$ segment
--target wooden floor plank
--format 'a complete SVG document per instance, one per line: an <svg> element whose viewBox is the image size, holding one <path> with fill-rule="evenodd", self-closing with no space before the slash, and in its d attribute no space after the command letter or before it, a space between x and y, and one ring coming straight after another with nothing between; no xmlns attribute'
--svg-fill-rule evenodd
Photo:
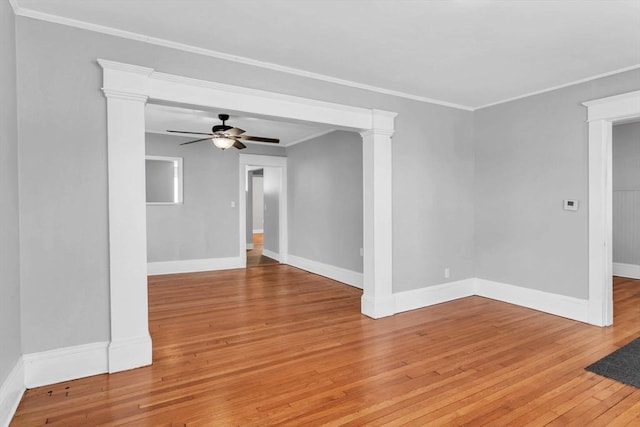
<svg viewBox="0 0 640 427"><path fill-rule="evenodd" d="M360 315L360 290L284 265L268 265L251 269L158 276L149 278L149 319L154 348L152 366L110 375L100 375L26 391L11 426L96 426L323 425L636 425L640 420L640 390L585 371L585 367L640 335L640 280L614 278L615 326L600 328L484 298L470 297L377 320Z"/></svg>

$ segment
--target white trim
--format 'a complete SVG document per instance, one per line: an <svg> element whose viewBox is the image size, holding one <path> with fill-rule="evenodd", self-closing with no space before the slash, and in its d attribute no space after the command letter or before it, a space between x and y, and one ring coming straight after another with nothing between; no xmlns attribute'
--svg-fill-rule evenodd
<svg viewBox="0 0 640 427"><path fill-rule="evenodd" d="M254 249L254 244L252 243L246 243L246 248L247 250L251 250Z"/></svg>
<svg viewBox="0 0 640 427"><path fill-rule="evenodd" d="M618 276L635 279L640 279L640 265L620 263L616 263L614 262L612 266L613 268L613 275Z"/></svg>
<svg viewBox="0 0 640 427"><path fill-rule="evenodd" d="M323 263L309 259L289 254L288 257L288 264L294 267L319 275L341 282L360 289L363 289L363 273Z"/></svg>
<svg viewBox="0 0 640 427"><path fill-rule="evenodd" d="M375 317L393 314L392 278L391 185L392 173L391 150L391 137L394 131L395 112L356 107L222 84L156 72L152 69L99 59L99 63L103 69L103 91L107 99L107 133L109 160L109 202L111 322L112 340L119 341L148 334L146 282L146 206L144 202L144 125L143 102L148 98L160 103L169 103L205 109L220 108L254 114L263 114L267 110L272 117L318 123L360 132L363 137L364 239L364 272L363 313ZM239 255L246 266L246 202L245 197L246 167L239 167ZM280 216L281 231L279 243L280 261L286 263L288 240L286 222L287 173L283 171ZM254 156L258 158L279 159L272 156ZM251 159L249 155L240 154L240 158ZM130 185L125 187L125 176ZM150 349L143 354L151 355Z"/></svg>
<svg viewBox="0 0 640 427"><path fill-rule="evenodd" d="M273 259L280 262L280 254L267 249L264 249L263 247L262 253L264 254L262 255L272 259Z"/></svg>
<svg viewBox="0 0 640 427"><path fill-rule="evenodd" d="M467 111L473 111L556 90L640 68L640 64L635 65L592 76L532 92L474 107L407 93L330 76L296 68L225 53L137 33L106 26L85 22L18 6L14 0L9 1L16 15L100 33L196 54L271 70L312 79L383 94Z"/></svg>
<svg viewBox="0 0 640 427"><path fill-rule="evenodd" d="M507 284L481 279L475 279L475 295L525 307L555 315L587 323L589 319L588 312L588 300L580 299Z"/></svg>
<svg viewBox="0 0 640 427"><path fill-rule="evenodd" d="M589 280L589 323L600 326L610 326L613 322L613 301L612 278L613 271L612 248L613 237L612 226L612 198L613 194L612 177L612 124L640 116L640 91L626 93L582 103L587 107L588 123L588 198Z"/></svg>
<svg viewBox="0 0 640 427"><path fill-rule="evenodd" d="M392 208L392 182L393 176L391 163L393 126L395 113L391 113L373 110L373 128L360 133L362 137L363 170L363 273L365 285L361 303L362 313L373 318L378 318L395 312L393 293L393 249L392 226L393 221Z"/></svg>
<svg viewBox="0 0 640 427"><path fill-rule="evenodd" d="M4 381L0 386L0 427L8 427L17 409L23 395L26 389L24 383L24 369L23 358L19 357L16 363Z"/></svg>
<svg viewBox="0 0 640 427"><path fill-rule="evenodd" d="M154 37L101 25L86 22L17 6L11 1L16 15L22 16L77 28L155 45L179 50L200 55L271 70L312 79L370 91L426 103L439 105L469 111L473 111L472 107L434 99L348 80L277 64L229 54Z"/></svg>
<svg viewBox="0 0 640 427"><path fill-rule="evenodd" d="M109 266L110 340L112 344L137 339L148 334L147 255L145 165L145 120L144 109L150 88L149 79L153 69L101 60L97 61L103 69L103 92L106 98L107 116L107 133ZM113 351L115 359L109 362L109 367L117 366L125 370L151 364L151 340L147 339L149 348L135 353ZM122 359L122 355L131 355L129 363ZM142 354L148 357L142 360Z"/></svg>
<svg viewBox="0 0 640 427"><path fill-rule="evenodd" d="M365 281L365 291L362 296L361 301L361 312L372 319L377 319L393 315L396 313L395 308L395 297L391 294L386 294L382 296L377 296L366 293L366 278Z"/></svg>
<svg viewBox="0 0 640 427"><path fill-rule="evenodd" d="M303 137L288 143L286 145L282 145L286 148L290 147L294 145L314 139L319 137L333 132L337 130L335 129L327 129L329 130L324 130L308 136Z"/></svg>
<svg viewBox="0 0 640 427"><path fill-rule="evenodd" d="M225 258L219 258L197 259L150 262L147 265L147 275L153 275L184 273L232 269L243 268L241 257L227 257Z"/></svg>
<svg viewBox="0 0 640 427"><path fill-rule="evenodd" d="M474 279L465 279L463 280L401 292L395 293L395 309L396 313L422 308L466 297L475 295L474 289L475 283Z"/></svg>
<svg viewBox="0 0 640 427"><path fill-rule="evenodd" d="M640 68L640 63L632 66L626 67L608 72L592 76L562 84L536 91L531 92L479 106L473 108L474 111L502 104L521 99L541 94L576 85L584 83L606 77L634 70Z"/></svg>
<svg viewBox="0 0 640 427"><path fill-rule="evenodd" d="M151 364L152 356L152 343L150 335L145 335L129 337L116 340L112 340L108 348L108 372L113 373L127 370Z"/></svg>
<svg viewBox="0 0 640 427"><path fill-rule="evenodd" d="M252 232L255 233L264 233L264 230L262 229L253 229Z"/></svg>
<svg viewBox="0 0 640 427"><path fill-rule="evenodd" d="M418 309L470 296L478 296L533 309L539 311L587 323L589 319L588 312L588 300L580 299L502 283L476 278L472 278L408 291L399 292L394 294L395 302L395 313Z"/></svg>
<svg viewBox="0 0 640 427"><path fill-rule="evenodd" d="M373 128L373 117L372 110L284 94L179 76L153 71L145 82L149 87L142 87L143 82L140 83L139 91L147 90L151 99L170 102L200 108L212 108L239 111L248 114L263 114L267 110L270 116L293 120L312 122L359 131ZM118 63L99 59L99 63L116 69L125 68ZM141 66L142 70L135 70L130 73L141 73L145 68ZM387 130L382 124L376 124L376 127Z"/></svg>
<svg viewBox="0 0 640 427"><path fill-rule="evenodd" d="M24 366L24 383L27 388L32 388L104 373L108 373L108 342L93 343L51 350L42 352L26 354L23 356Z"/></svg>
<svg viewBox="0 0 640 427"><path fill-rule="evenodd" d="M271 167L280 169L279 213L279 224L278 228L279 232L278 240L279 250L277 254L263 248L263 254L280 262L286 263L288 248L288 210L287 157L277 156L246 154L240 153L239 158L239 212L238 210L239 221L240 255L244 262L243 267L246 266L246 252L247 246L246 239L246 200L247 172L252 168L259 166L260 168Z"/></svg>

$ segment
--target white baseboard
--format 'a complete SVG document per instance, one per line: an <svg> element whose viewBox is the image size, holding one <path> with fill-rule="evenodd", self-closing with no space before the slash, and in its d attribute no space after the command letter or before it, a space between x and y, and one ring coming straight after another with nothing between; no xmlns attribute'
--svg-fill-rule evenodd
<svg viewBox="0 0 640 427"><path fill-rule="evenodd" d="M254 249L254 244L252 243L246 243L246 249L249 250Z"/></svg>
<svg viewBox="0 0 640 427"><path fill-rule="evenodd" d="M20 357L7 377L0 386L0 427L8 427L16 411L25 390L24 377L24 369L23 358Z"/></svg>
<svg viewBox="0 0 640 427"><path fill-rule="evenodd" d="M35 353L25 354L23 358L24 364L24 385L28 388L32 388L61 382L108 372L108 357L107 350L108 342L98 342Z"/></svg>
<svg viewBox="0 0 640 427"><path fill-rule="evenodd" d="M395 314L395 300L393 295L382 297L370 297L364 294L361 298L361 313L371 318L376 319L391 316Z"/></svg>
<svg viewBox="0 0 640 427"><path fill-rule="evenodd" d="M474 295L475 291L475 283L474 279L467 279L413 290L395 293L395 312L398 313L425 307Z"/></svg>
<svg viewBox="0 0 640 427"><path fill-rule="evenodd" d="M254 228L253 233L264 233L264 230L262 229L255 229Z"/></svg>
<svg viewBox="0 0 640 427"><path fill-rule="evenodd" d="M113 340L108 347L108 372L111 373L123 371L149 365L152 363L152 343L150 335L135 337L117 340Z"/></svg>
<svg viewBox="0 0 640 427"><path fill-rule="evenodd" d="M264 249L263 247L262 255L268 257L277 261L280 261L280 254L267 249Z"/></svg>
<svg viewBox="0 0 640 427"><path fill-rule="evenodd" d="M356 287L362 289L363 287L363 273L357 272L339 267L334 266L315 261L289 254L287 262L288 264L301 269Z"/></svg>
<svg viewBox="0 0 640 427"><path fill-rule="evenodd" d="M427 307L436 304L442 303L469 296L479 296L529 308L551 314L583 322L588 323L588 300L580 299L506 284L482 279L471 278L453 282L407 291L395 293L395 313ZM365 301L363 296L363 314Z"/></svg>
<svg viewBox="0 0 640 427"><path fill-rule="evenodd" d="M245 266L241 257L229 257L225 258L196 259L186 260L167 261L155 262L149 262L147 265L148 275L183 273L206 271L221 270L241 268Z"/></svg>
<svg viewBox="0 0 640 427"><path fill-rule="evenodd" d="M484 297L529 308L555 315L587 323L588 323L588 300L580 299L511 285L482 279L475 279L475 295Z"/></svg>
<svg viewBox="0 0 640 427"><path fill-rule="evenodd" d="M640 279L640 265L620 263L613 263L613 274L618 276L635 279Z"/></svg>

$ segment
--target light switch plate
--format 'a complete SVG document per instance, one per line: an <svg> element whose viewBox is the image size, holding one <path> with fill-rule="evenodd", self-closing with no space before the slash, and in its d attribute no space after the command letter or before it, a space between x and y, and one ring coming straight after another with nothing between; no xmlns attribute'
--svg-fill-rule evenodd
<svg viewBox="0 0 640 427"><path fill-rule="evenodd" d="M567 199L565 200L564 201L564 210L573 211L577 211L578 209L579 204L578 200L572 199Z"/></svg>

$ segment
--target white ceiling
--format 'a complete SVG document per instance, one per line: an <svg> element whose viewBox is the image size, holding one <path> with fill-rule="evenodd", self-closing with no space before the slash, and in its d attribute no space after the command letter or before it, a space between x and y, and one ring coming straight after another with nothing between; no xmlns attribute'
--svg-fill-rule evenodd
<svg viewBox="0 0 640 427"><path fill-rule="evenodd" d="M145 108L145 123L147 132L174 135L179 142L184 142L183 136L194 140L204 137L196 135L183 135L167 132L167 130L180 130L207 133L211 132L212 126L221 124L217 114L226 113L231 116L225 124L245 130L246 135L281 139L278 146L289 146L329 132L334 129L325 126L269 120L228 111L205 111L153 104L147 104ZM263 143L252 141L241 141L247 144L275 145L271 143Z"/></svg>
<svg viewBox="0 0 640 427"><path fill-rule="evenodd" d="M139 39L152 37L154 43L178 42L188 49L193 47L209 50L208 54L333 81L469 108L476 108L602 75L640 66L640 0L549 0L545 1L459 0L442 1L410 0L215 0L11 0L18 14L78 25L78 21L103 26L102 31L113 32L109 28L130 32L119 34Z"/></svg>

